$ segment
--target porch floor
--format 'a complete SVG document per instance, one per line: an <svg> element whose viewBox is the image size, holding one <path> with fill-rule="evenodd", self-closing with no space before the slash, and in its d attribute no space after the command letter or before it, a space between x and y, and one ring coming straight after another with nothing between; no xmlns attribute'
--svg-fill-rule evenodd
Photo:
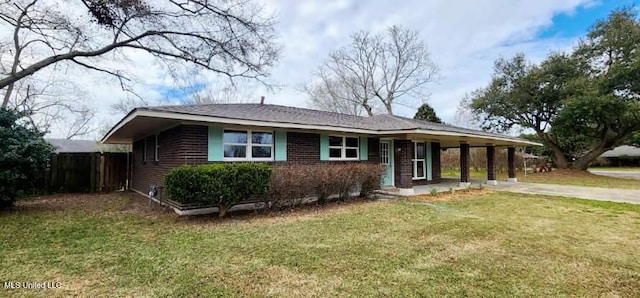
<svg viewBox="0 0 640 298"><path fill-rule="evenodd" d="M430 194L431 190L435 188L439 192L449 192L453 188L456 190L462 190L466 187L460 187L460 179L450 178L443 178L440 183L435 184L421 185L417 186L413 186L413 194L409 195L419 195ZM479 184L482 183L484 187L494 187L496 186L486 184L486 179L471 179L470 183L472 188L478 188ZM382 190L378 192L389 195L406 195L394 190L390 189L391 190ZM515 184L512 182L503 181L499 180L497 185L504 185Z"/></svg>

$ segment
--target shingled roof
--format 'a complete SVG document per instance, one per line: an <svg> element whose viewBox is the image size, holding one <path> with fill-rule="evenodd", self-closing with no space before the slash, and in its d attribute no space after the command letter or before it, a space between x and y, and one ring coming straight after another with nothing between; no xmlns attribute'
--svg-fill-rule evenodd
<svg viewBox="0 0 640 298"><path fill-rule="evenodd" d="M386 114L369 117L357 116L325 111L268 104L201 104L197 105L176 105L138 108L142 110L177 113L182 114L217 117L244 120L264 121L297 124L329 126L337 127L363 129L378 131L392 131L421 129L488 136L498 136L505 138L520 139L507 136L443 124L430 122Z"/></svg>
<svg viewBox="0 0 640 298"><path fill-rule="evenodd" d="M624 145L615 148L606 152L601 155L601 157L640 157L640 147L628 146L629 145Z"/></svg>
<svg viewBox="0 0 640 298"><path fill-rule="evenodd" d="M513 137L443 124L429 122L391 115L377 115L369 117L357 116L325 111L302 108L268 104L198 104L196 105L179 105L144 107L134 109L115 126L102 140L106 143L112 143L124 142L131 139L136 132L144 130L148 133L153 130L153 124L147 119L156 119L163 122L154 125L169 125L186 120L197 122L205 122L307 129L385 135L420 134L433 136L466 137L475 137L478 144L491 143L492 140L499 140L503 143L525 145L539 145L539 144ZM117 133L122 129L126 129L125 133ZM112 139L113 134L118 135Z"/></svg>

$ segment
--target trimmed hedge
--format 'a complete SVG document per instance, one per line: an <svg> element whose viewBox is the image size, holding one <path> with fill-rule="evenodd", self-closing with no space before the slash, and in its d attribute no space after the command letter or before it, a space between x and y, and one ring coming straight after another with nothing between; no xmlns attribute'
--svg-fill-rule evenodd
<svg viewBox="0 0 640 298"><path fill-rule="evenodd" d="M317 197L319 204L325 203L329 196L337 194L341 200L349 197L351 192L360 191L360 196L366 196L379 188L381 176L381 167L377 164L351 163L329 163L308 165L303 164L283 165L277 165L273 167L272 182L268 198L268 205L277 208L296 205L296 199L313 196Z"/></svg>
<svg viewBox="0 0 640 298"><path fill-rule="evenodd" d="M220 164L210 164L194 166L181 166L173 169L165 176L164 184L168 197L177 202L188 204L216 205L219 209L219 216L223 217L229 208L244 200L252 198L261 198L267 194L271 181L271 169L269 165L260 163L222 163Z"/></svg>

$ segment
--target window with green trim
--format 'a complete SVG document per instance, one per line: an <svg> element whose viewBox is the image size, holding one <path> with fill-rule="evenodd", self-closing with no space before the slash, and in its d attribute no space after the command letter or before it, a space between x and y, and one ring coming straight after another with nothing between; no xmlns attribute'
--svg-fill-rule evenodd
<svg viewBox="0 0 640 298"><path fill-rule="evenodd" d="M329 160L359 160L359 137L335 136L329 136Z"/></svg>
<svg viewBox="0 0 640 298"><path fill-rule="evenodd" d="M244 160L263 161L269 161L273 160L274 152L274 147L273 132L243 130L224 130L223 138L224 156L224 160L229 161L240 161Z"/></svg>

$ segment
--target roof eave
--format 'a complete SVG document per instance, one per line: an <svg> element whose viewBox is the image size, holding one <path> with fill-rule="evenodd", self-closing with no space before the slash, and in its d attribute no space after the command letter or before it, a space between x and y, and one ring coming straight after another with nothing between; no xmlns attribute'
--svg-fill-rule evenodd
<svg viewBox="0 0 640 298"><path fill-rule="evenodd" d="M101 143L105 143L122 127L137 117L149 117L209 123L236 124L252 126L302 129L326 131L337 131L351 133L358 133L376 135L410 134L409 133L432 135L443 135L455 137L463 137L481 139L487 139L487 144L492 140L502 141L521 145L543 146L535 142L498 136L488 136L466 133L460 133L441 130L428 130L411 128L409 129L384 130L376 130L344 127L340 126L331 126L269 121L250 120L224 117L209 116L186 113L164 111L160 111L146 108L136 108L130 112L113 127L109 130L101 140Z"/></svg>

